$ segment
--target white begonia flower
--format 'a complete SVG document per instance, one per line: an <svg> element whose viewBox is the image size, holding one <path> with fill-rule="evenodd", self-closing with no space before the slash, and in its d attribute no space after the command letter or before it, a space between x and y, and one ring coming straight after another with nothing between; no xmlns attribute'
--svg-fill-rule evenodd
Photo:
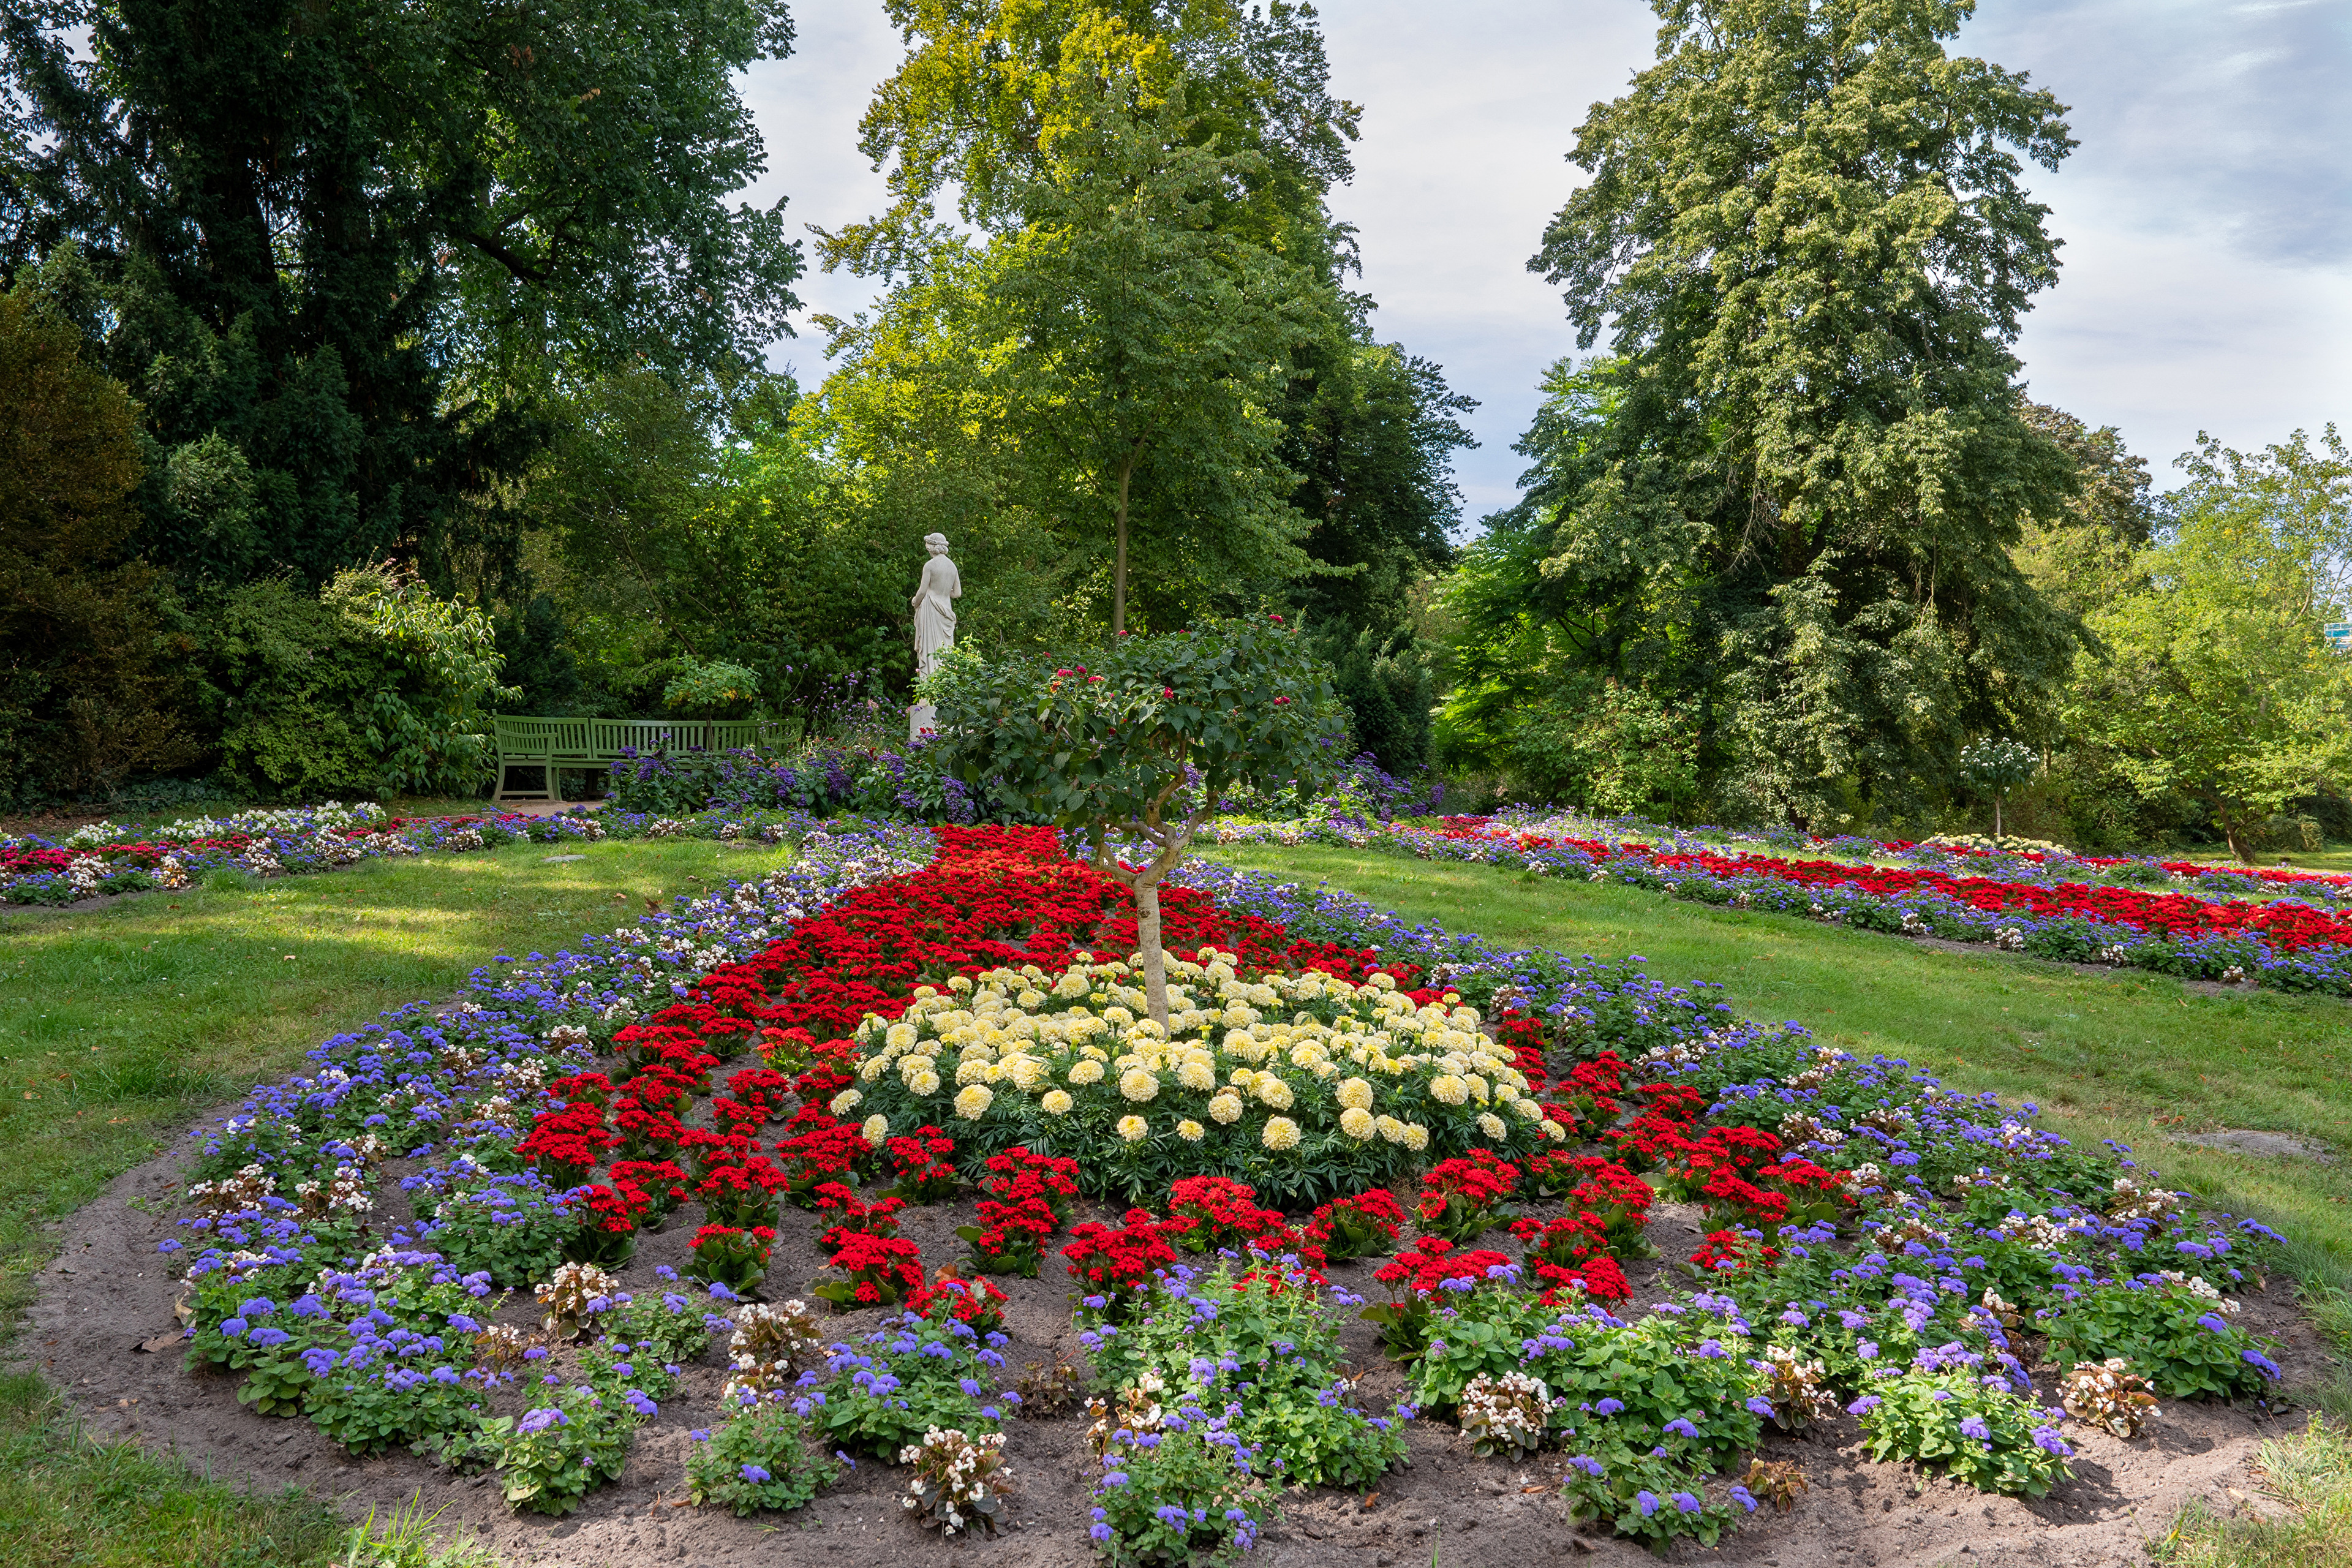
<svg viewBox="0 0 2352 1568"><path fill-rule="evenodd" d="M1058 1116L1068 1113L1075 1102L1066 1090L1056 1088L1046 1092L1040 1100L1040 1107L1048 1113Z"/></svg>
<svg viewBox="0 0 2352 1568"><path fill-rule="evenodd" d="M1481 1112L1475 1120L1475 1124L1489 1140L1499 1142L1507 1138L1507 1129L1502 1119L1492 1112Z"/></svg>
<svg viewBox="0 0 2352 1568"><path fill-rule="evenodd" d="M955 1097L953 1103L957 1116L966 1120L978 1120L993 1102L993 1091L983 1084L974 1083L961 1089Z"/></svg>
<svg viewBox="0 0 2352 1568"><path fill-rule="evenodd" d="M1205 1128L1199 1121L1185 1118L1178 1122L1176 1130L1178 1137L1187 1142L1199 1142L1205 1135Z"/></svg>
<svg viewBox="0 0 2352 1568"><path fill-rule="evenodd" d="M1221 1124L1229 1125L1240 1120L1244 1110L1244 1103L1237 1094L1226 1089L1211 1098L1207 1110L1211 1118Z"/></svg>
<svg viewBox="0 0 2352 1568"><path fill-rule="evenodd" d="M1100 1082L1105 1075L1104 1064L1095 1058L1083 1058L1071 1065L1066 1074L1066 1080L1074 1085L1083 1086Z"/></svg>
<svg viewBox="0 0 2352 1568"><path fill-rule="evenodd" d="M908 1090L918 1096L928 1096L938 1092L941 1086L941 1079L935 1071L924 1070L907 1077L904 1081Z"/></svg>
<svg viewBox="0 0 2352 1568"><path fill-rule="evenodd" d="M1118 1089L1124 1098L1137 1102L1147 1101L1156 1097L1160 1086L1156 1075L1139 1067L1122 1073L1118 1080Z"/></svg>
<svg viewBox="0 0 2352 1568"><path fill-rule="evenodd" d="M1341 1112L1338 1124L1345 1134L1359 1141L1370 1140L1377 1131L1374 1117L1367 1109L1350 1105Z"/></svg>
<svg viewBox="0 0 2352 1568"><path fill-rule="evenodd" d="M830 1113L836 1117L843 1117L863 1100L862 1092L855 1089L846 1089L836 1094L829 1103Z"/></svg>
<svg viewBox="0 0 2352 1568"><path fill-rule="evenodd" d="M1300 1140L1300 1131L1297 1123L1287 1117L1276 1116L1269 1119L1262 1131L1261 1142L1267 1149L1277 1152L1286 1151L1296 1147Z"/></svg>
<svg viewBox="0 0 2352 1568"><path fill-rule="evenodd" d="M861 1127L861 1135L870 1147L881 1148L888 1138L889 1123L887 1117L877 1113L866 1119Z"/></svg>
<svg viewBox="0 0 2352 1568"><path fill-rule="evenodd" d="M1130 1114L1121 1118L1116 1125L1116 1132L1121 1139L1131 1142L1141 1140L1148 1133L1148 1124L1141 1115Z"/></svg>
<svg viewBox="0 0 2352 1568"><path fill-rule="evenodd" d="M1337 1088L1336 1096L1339 1104L1344 1108L1369 1110L1374 1102L1374 1088L1366 1079L1351 1077L1342 1081Z"/></svg>

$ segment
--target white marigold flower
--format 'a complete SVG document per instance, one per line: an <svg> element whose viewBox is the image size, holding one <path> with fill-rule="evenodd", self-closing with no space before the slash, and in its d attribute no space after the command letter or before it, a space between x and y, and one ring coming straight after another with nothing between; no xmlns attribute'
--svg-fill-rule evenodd
<svg viewBox="0 0 2352 1568"><path fill-rule="evenodd" d="M1105 1069L1101 1061L1091 1058L1083 1058L1070 1065L1066 1076L1069 1083L1078 1086L1089 1085L1101 1081L1105 1075Z"/></svg>
<svg viewBox="0 0 2352 1568"><path fill-rule="evenodd" d="M1537 1100L1522 1098L1507 1101L1513 1112L1523 1120L1532 1121L1540 1120L1542 1115L1541 1106Z"/></svg>
<svg viewBox="0 0 2352 1568"><path fill-rule="evenodd" d="M1490 1086L1486 1079L1474 1071L1467 1075L1465 1080L1472 1098L1483 1104L1488 1102L1490 1096Z"/></svg>
<svg viewBox="0 0 2352 1568"><path fill-rule="evenodd" d="M1349 1136L1360 1141L1369 1140L1376 1134L1376 1121L1371 1113L1361 1106L1349 1106L1341 1112L1339 1124L1342 1131Z"/></svg>
<svg viewBox="0 0 2352 1568"><path fill-rule="evenodd" d="M1003 1076L1024 1091L1034 1091L1045 1080L1046 1064L1038 1058L1023 1054L1007 1058L1002 1065Z"/></svg>
<svg viewBox="0 0 2352 1568"><path fill-rule="evenodd" d="M1421 1123L1405 1123L1403 1131L1402 1145L1409 1151L1417 1152L1426 1149L1430 1135L1428 1128Z"/></svg>
<svg viewBox="0 0 2352 1568"><path fill-rule="evenodd" d="M1148 1134L1148 1124L1141 1115L1130 1114L1121 1118L1116 1125L1115 1131L1120 1138L1130 1142L1141 1140Z"/></svg>
<svg viewBox="0 0 2352 1568"><path fill-rule="evenodd" d="M907 1075L904 1081L909 1091L918 1096L929 1096L939 1091L941 1086L941 1079L935 1071L922 1070Z"/></svg>
<svg viewBox="0 0 2352 1568"><path fill-rule="evenodd" d="M919 1037L919 1028L913 1024L901 1021L889 1025L885 1033L885 1041L887 1046L903 1050L912 1047Z"/></svg>
<svg viewBox="0 0 2352 1568"><path fill-rule="evenodd" d="M1336 1097L1342 1108L1369 1110L1374 1102L1374 1089L1366 1079L1352 1077L1344 1080L1337 1087Z"/></svg>
<svg viewBox="0 0 2352 1568"><path fill-rule="evenodd" d="M1040 1100L1041 1108L1048 1113L1058 1116L1066 1114L1073 1108L1074 1100L1066 1091L1057 1088L1047 1091Z"/></svg>
<svg viewBox="0 0 2352 1568"><path fill-rule="evenodd" d="M1381 993L1394 993L1397 984L1394 977L1384 972L1375 972L1368 976L1367 984L1370 988Z"/></svg>
<svg viewBox="0 0 2352 1568"><path fill-rule="evenodd" d="M1034 1011L1042 1005L1045 999L1045 994L1034 989L1024 989L1015 998L1017 1005L1024 1011Z"/></svg>
<svg viewBox="0 0 2352 1568"><path fill-rule="evenodd" d="M1179 1067L1177 1075L1178 1082L1185 1089L1204 1091L1214 1089L1216 1085L1216 1072L1214 1061L1205 1055L1188 1056Z"/></svg>
<svg viewBox="0 0 2352 1568"><path fill-rule="evenodd" d="M1288 1083L1277 1075L1269 1072L1258 1074L1252 1086L1252 1091L1261 1102L1277 1110L1287 1110L1295 1103L1295 1095Z"/></svg>
<svg viewBox="0 0 2352 1568"><path fill-rule="evenodd" d="M1256 1069L1244 1066L1232 1069L1228 1081L1237 1089L1246 1090L1256 1078Z"/></svg>
<svg viewBox="0 0 2352 1568"><path fill-rule="evenodd" d="M1301 1139L1297 1124L1287 1117L1276 1116L1269 1119L1262 1131L1261 1141L1267 1149L1277 1152L1284 1152L1296 1147Z"/></svg>
<svg viewBox="0 0 2352 1568"><path fill-rule="evenodd" d="M861 1127L861 1135L870 1147L881 1148L888 1137L889 1124L887 1117L877 1113L866 1119Z"/></svg>
<svg viewBox="0 0 2352 1568"><path fill-rule="evenodd" d="M1137 1102L1147 1101L1156 1097L1160 1086L1156 1075L1141 1068L1132 1068L1122 1073L1118 1080L1118 1089L1123 1097Z"/></svg>
<svg viewBox="0 0 2352 1568"><path fill-rule="evenodd" d="M835 1117L843 1117L863 1100L862 1092L855 1089L847 1089L835 1095L830 1102L829 1109Z"/></svg>
<svg viewBox="0 0 2352 1568"><path fill-rule="evenodd" d="M1207 1109L1211 1118L1221 1124L1229 1125L1238 1121L1244 1113L1244 1108L1242 1100L1236 1093L1227 1090L1212 1097Z"/></svg>
<svg viewBox="0 0 2352 1568"><path fill-rule="evenodd" d="M1469 1085L1461 1078L1450 1073L1442 1073L1429 1079L1429 1090L1433 1097L1448 1105L1458 1106L1465 1104L1469 1098Z"/></svg>
<svg viewBox="0 0 2352 1568"><path fill-rule="evenodd" d="M1188 1142L1199 1142L1205 1135L1205 1129L1202 1123L1190 1118L1179 1121L1176 1130L1179 1138Z"/></svg>
<svg viewBox="0 0 2352 1568"><path fill-rule="evenodd" d="M993 1091L983 1084L972 1084L961 1090L954 1099L953 1104L957 1116L966 1120L978 1120L993 1102Z"/></svg>
<svg viewBox="0 0 2352 1568"><path fill-rule="evenodd" d="M1507 1128L1500 1117L1491 1112L1482 1112L1476 1119L1476 1125L1484 1135L1490 1140L1499 1142L1507 1137Z"/></svg>
<svg viewBox="0 0 2352 1568"><path fill-rule="evenodd" d="M1379 1137L1388 1142L1401 1144L1405 1141L1405 1125L1395 1117L1384 1114L1378 1117L1375 1121L1375 1129Z"/></svg>
<svg viewBox="0 0 2352 1568"><path fill-rule="evenodd" d="M1551 1142L1564 1142L1566 1138L1566 1131L1557 1121L1544 1121L1540 1125L1545 1137Z"/></svg>

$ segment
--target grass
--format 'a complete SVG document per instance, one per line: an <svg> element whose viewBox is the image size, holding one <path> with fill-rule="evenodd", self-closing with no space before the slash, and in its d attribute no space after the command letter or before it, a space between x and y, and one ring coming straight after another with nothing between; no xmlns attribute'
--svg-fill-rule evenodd
<svg viewBox="0 0 2352 1568"><path fill-rule="evenodd" d="M2234 1128L2301 1134L2352 1154L2352 1007L2338 1000L2251 991L2212 994L2143 971L2090 972L2037 960L1952 952L1780 915L1683 903L1623 885L1549 881L1490 867L1423 862L1381 853L1326 848L1225 846L1213 852L1227 863L1307 881L1327 879L1378 904L1505 942L1617 958L1640 953L1652 975L1675 984L1712 980L1738 1014L1770 1020L1795 1019L1845 1050L1903 1057L1965 1090L1989 1089L2041 1106L2052 1123L2077 1141L2119 1140L2169 1180L2242 1214L2256 1215L2297 1242L2302 1270L2336 1279L2352 1267L2352 1163L2260 1158L2171 1142L2170 1134Z"/></svg>
<svg viewBox="0 0 2352 1568"><path fill-rule="evenodd" d="M2283 1518L2224 1517L2201 1501L2184 1510L2166 1535L2148 1542L2150 1557L2168 1568L2336 1568L2352 1560L2352 1434L2340 1426L2315 1418L2305 1432L2263 1442L2257 1461L2267 1494L2285 1507Z"/></svg>

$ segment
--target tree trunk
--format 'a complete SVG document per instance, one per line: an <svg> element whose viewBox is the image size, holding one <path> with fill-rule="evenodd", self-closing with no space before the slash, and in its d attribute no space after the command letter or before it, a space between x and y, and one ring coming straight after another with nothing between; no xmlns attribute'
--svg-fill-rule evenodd
<svg viewBox="0 0 2352 1568"><path fill-rule="evenodd" d="M1138 878L1133 888L1138 914L1138 943L1143 961L1150 1017L1166 1030L1170 1018L1165 963L1160 942L1161 929L1157 875L1148 879Z"/></svg>
<svg viewBox="0 0 2352 1568"><path fill-rule="evenodd" d="M1998 845L2002 836L2002 794L1997 790L1996 794L1995 839Z"/></svg>
<svg viewBox="0 0 2352 1568"><path fill-rule="evenodd" d="M1131 450L1119 468L1116 508L1116 535L1111 630L1115 637L1123 634L1127 589L1128 562L1129 504L1132 473L1137 458L1136 451Z"/></svg>

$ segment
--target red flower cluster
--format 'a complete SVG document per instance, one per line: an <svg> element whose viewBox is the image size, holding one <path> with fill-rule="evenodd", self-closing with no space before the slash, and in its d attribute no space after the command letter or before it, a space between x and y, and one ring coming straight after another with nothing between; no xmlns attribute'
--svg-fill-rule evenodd
<svg viewBox="0 0 2352 1568"><path fill-rule="evenodd" d="M571 1101L537 1116L531 1130L517 1145L517 1151L552 1185L565 1189L583 1183L608 1151L621 1141L605 1127L603 1109L592 1100Z"/></svg>
<svg viewBox="0 0 2352 1568"><path fill-rule="evenodd" d="M1157 1272L1174 1267L1179 1259L1152 1214L1138 1207L1126 1212L1118 1230L1097 1222L1082 1223L1071 1228L1072 1242L1062 1249L1070 1275L1089 1288L1089 1295L1106 1298L1114 1312L1150 1290Z"/></svg>
<svg viewBox="0 0 2352 1568"><path fill-rule="evenodd" d="M979 1225L959 1227L959 1235L971 1245L977 1266L986 1272L1036 1277L1046 1244L1073 1211L1077 1195L1076 1161L1036 1154L1019 1145L988 1157L978 1205Z"/></svg>
<svg viewBox="0 0 2352 1568"><path fill-rule="evenodd" d="M1399 1253L1375 1273L1375 1279L1389 1289L1393 1297L1423 1300L1441 1290L1465 1292L1486 1285L1498 1268L1516 1271L1508 1256L1487 1249L1456 1250L1453 1244L1441 1237L1426 1236L1417 1238L1413 1247Z"/></svg>
<svg viewBox="0 0 2352 1568"><path fill-rule="evenodd" d="M747 1230L716 1224L707 1224L698 1230L692 1245L692 1257L685 1272L690 1277L721 1284L739 1293L751 1291L764 1279L775 1238L775 1231L764 1226Z"/></svg>
<svg viewBox="0 0 2352 1568"><path fill-rule="evenodd" d="M1475 1149L1465 1156L1441 1162L1424 1178L1414 1213L1421 1230L1456 1241L1468 1241L1503 1220L1502 1206L1515 1192L1519 1171L1487 1150Z"/></svg>
<svg viewBox="0 0 2352 1568"><path fill-rule="evenodd" d="M1298 1241L1279 1212L1256 1207L1255 1189L1244 1184L1214 1175L1176 1179L1171 1188L1168 1215L1161 1228L1174 1247L1197 1253L1247 1247L1264 1237L1290 1244L1294 1250Z"/></svg>
<svg viewBox="0 0 2352 1568"><path fill-rule="evenodd" d="M761 1155L745 1155L739 1163L714 1165L694 1189L712 1222L746 1227L772 1223L775 1215L776 1194L786 1184L786 1174Z"/></svg>
<svg viewBox="0 0 2352 1568"><path fill-rule="evenodd" d="M1708 1233L1702 1247L1692 1255L1691 1262L1703 1271L1713 1272L1742 1271L1751 1267L1769 1266L1779 1256L1779 1250L1732 1229L1725 1228Z"/></svg>
<svg viewBox="0 0 2352 1568"><path fill-rule="evenodd" d="M764 1121L775 1121L783 1115L792 1089L792 1079L788 1075L765 1068L739 1069L726 1079L730 1094L735 1101L758 1111Z"/></svg>
<svg viewBox="0 0 2352 1568"><path fill-rule="evenodd" d="M1006 1293L985 1279L969 1279L956 1273L950 1266L938 1269L932 1281L917 1287L908 1299L908 1310L930 1321L957 1321L983 1334L1003 1328Z"/></svg>
<svg viewBox="0 0 2352 1568"><path fill-rule="evenodd" d="M961 1181L952 1159L955 1142L938 1127L926 1124L911 1134L888 1138L881 1153L881 1164L893 1176L896 1191L919 1205L943 1201L954 1195Z"/></svg>
<svg viewBox="0 0 2352 1568"><path fill-rule="evenodd" d="M624 1184L636 1188L647 1196L653 1214L666 1214L685 1201L688 1195L687 1173L672 1160L645 1162L619 1161L611 1165L611 1178L616 1186Z"/></svg>
<svg viewBox="0 0 2352 1568"><path fill-rule="evenodd" d="M780 1140L774 1147L783 1163L783 1188L789 1200L801 1206L814 1206L816 1191L824 1185L843 1181L871 1151L857 1126L839 1123L819 1127ZM824 1114L820 1107L809 1107L801 1114L812 1121ZM801 1125L801 1118L795 1118L794 1125Z"/></svg>
<svg viewBox="0 0 2352 1568"><path fill-rule="evenodd" d="M847 1279L814 1287L814 1294L835 1302L837 1308L897 1304L925 1283L918 1245L908 1238L851 1233L844 1236L828 1261L828 1267L845 1273Z"/></svg>
<svg viewBox="0 0 2352 1568"><path fill-rule="evenodd" d="M831 1223L818 1237L818 1245L829 1252L838 1252L850 1236L888 1237L897 1235L898 1215L905 1205L905 1199L887 1195L870 1205L862 1202L847 1185L836 1182L821 1184L814 1192L814 1205L821 1218Z"/></svg>
<svg viewBox="0 0 2352 1568"><path fill-rule="evenodd" d="M1320 1249L1328 1262L1343 1262L1384 1251L1400 1235L1407 1217L1391 1192L1384 1188L1374 1188L1355 1196L1337 1199L1316 1209L1304 1231L1305 1239Z"/></svg>

